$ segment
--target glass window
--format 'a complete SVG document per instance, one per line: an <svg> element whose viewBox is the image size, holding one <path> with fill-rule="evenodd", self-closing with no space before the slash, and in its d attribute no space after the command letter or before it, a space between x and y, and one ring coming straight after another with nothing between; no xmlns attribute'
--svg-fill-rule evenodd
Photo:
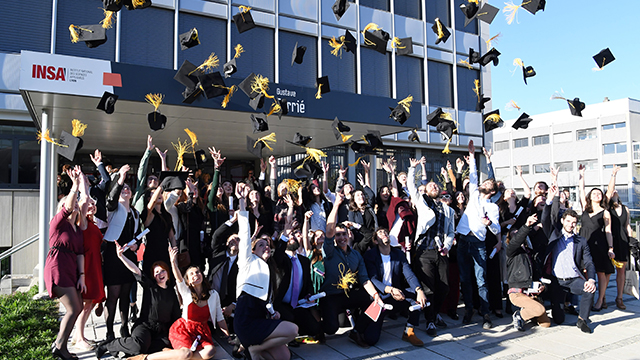
<svg viewBox="0 0 640 360"><path fill-rule="evenodd" d="M40 146L36 138L36 129L32 127L22 126L14 126L0 125L0 187L5 188L36 188L39 180Z"/></svg>
<svg viewBox="0 0 640 360"><path fill-rule="evenodd" d="M341 91L355 93L356 91L356 58L355 54L349 53L343 51L342 58L334 56L328 51L322 51L322 73L330 78L330 85L331 89ZM324 38L322 46L329 46L325 44L330 39Z"/></svg>
<svg viewBox="0 0 640 360"><path fill-rule="evenodd" d="M231 25L231 39L232 49L236 44L241 43L246 51L238 59L238 72L232 76L239 78L244 78L253 72L269 78L273 83L275 70L274 53L274 29L259 26L241 34L239 34L235 25ZM292 48L291 48L287 57L290 59Z"/></svg>
<svg viewBox="0 0 640 360"><path fill-rule="evenodd" d="M474 81L479 79L480 73L478 70L469 69L463 66L459 66L456 68L457 74L458 103L459 110L468 111L476 111L477 97L473 90L474 86Z"/></svg>
<svg viewBox="0 0 640 360"><path fill-rule="evenodd" d="M107 42L95 48L88 48L84 42L72 43L70 39L69 24L79 25L96 24L103 17L100 9L103 5L98 1L59 0L57 4L56 23L56 39L55 54L92 58L115 61L115 23L114 28L106 30ZM165 33L161 27L140 26L140 24L151 24L149 20L136 23L136 29L127 31L126 27L122 27L122 33L138 39L140 33L156 32L161 35ZM19 31L22 35L16 37L27 45L32 40L27 40L32 32L31 23L35 20L23 14L19 17L23 23L11 31ZM151 37L146 36L144 41L155 46L164 47L161 41L150 41ZM51 20L49 16L45 21L48 27L46 34L50 36ZM39 9L51 13L51 2ZM173 29L173 21L170 17L171 22L167 24L168 32L172 35ZM129 13L145 13L149 10L161 11L156 8L148 8L143 11L133 11ZM31 2L27 7L22 4L21 8L29 8L37 5ZM126 19L130 17L121 15L125 12L121 12L117 15L122 19ZM166 46L172 49L170 37ZM45 52L49 52L49 39ZM6 17L4 13L1 22L5 22ZM140 51L139 56L144 57L144 51ZM151 45L144 48L152 50ZM33 24L38 28L40 24ZM121 39L128 39L124 35ZM123 41L121 47L127 42Z"/></svg>
<svg viewBox="0 0 640 360"><path fill-rule="evenodd" d="M379 53L375 50L361 46L361 60L362 82L362 94L386 97L391 97L391 55L388 51L385 55Z"/></svg>
<svg viewBox="0 0 640 360"><path fill-rule="evenodd" d="M528 147L528 138L522 138L520 139L515 139L513 140L514 146L514 148Z"/></svg>
<svg viewBox="0 0 640 360"><path fill-rule="evenodd" d="M454 8L455 24L456 29L465 32L474 34L478 35L478 22L475 17L465 28L465 17L464 13L460 10L460 5L464 4L468 4L468 0L455 0Z"/></svg>
<svg viewBox="0 0 640 360"><path fill-rule="evenodd" d="M496 141L498 142L494 142L494 151L506 150L509 149L509 141Z"/></svg>
<svg viewBox="0 0 640 360"><path fill-rule="evenodd" d="M222 72L222 67L226 60L226 44L227 24L225 20L217 19L210 17L181 12L179 14L179 29L178 33L184 33L193 28L199 29L198 36L201 44L184 51L178 49L178 65L179 67L186 59L197 66L210 56L212 52L216 54L220 62L220 66L216 71ZM242 68L242 57L236 60L239 64L238 69ZM235 54L232 50L231 57ZM232 49L236 44L232 44ZM247 54L243 52L242 56Z"/></svg>
<svg viewBox="0 0 640 360"><path fill-rule="evenodd" d="M538 165L534 165L534 173L538 174L543 173L548 173L550 172L550 168L549 164L536 164Z"/></svg>
<svg viewBox="0 0 640 360"><path fill-rule="evenodd" d="M314 88L317 77L317 38L280 30L279 35L279 65L280 73L279 83ZM291 56L296 43L300 46L305 46L306 50L304 56L304 60L302 64L294 64L292 68L291 63Z"/></svg>
<svg viewBox="0 0 640 360"><path fill-rule="evenodd" d="M394 8L395 14L418 19L421 19L421 5L422 1L418 0L394 0Z"/></svg>
<svg viewBox="0 0 640 360"><path fill-rule="evenodd" d="M627 149L627 144L625 143L617 143L616 146L616 153L626 153Z"/></svg>
<svg viewBox="0 0 640 360"><path fill-rule="evenodd" d="M553 137L554 137L554 143L560 143L571 142L572 140L571 131L567 132L555 133Z"/></svg>
<svg viewBox="0 0 640 360"><path fill-rule="evenodd" d="M450 18L450 4L449 0L429 0L425 1L426 5L426 13L427 21L433 23L435 18L439 18L443 24L448 27L451 27Z"/></svg>
<svg viewBox="0 0 640 360"><path fill-rule="evenodd" d="M39 181L40 150L40 146L36 140L18 140L19 147L18 154L18 184L32 184L37 185Z"/></svg>
<svg viewBox="0 0 640 360"><path fill-rule="evenodd" d="M591 160L586 160L578 161L578 166L582 165L584 166L586 170L597 170L598 162L598 161L594 159L589 159Z"/></svg>
<svg viewBox="0 0 640 360"><path fill-rule="evenodd" d="M529 174L530 172L529 165L521 165L522 172L523 176L525 174ZM517 175L517 166L514 166L514 175Z"/></svg>
<svg viewBox="0 0 640 360"><path fill-rule="evenodd" d="M615 143L603 144L603 153L606 154L622 153L626 153L627 149L627 147L626 143L621 142L619 143Z"/></svg>
<svg viewBox="0 0 640 360"><path fill-rule="evenodd" d="M11 183L12 154L12 144L13 140L8 138L0 138L0 185L12 184Z"/></svg>
<svg viewBox="0 0 640 360"><path fill-rule="evenodd" d="M608 164L610 165L604 165L603 168L606 169L612 169L614 165L612 164ZM628 166L625 162L624 164L615 164L621 168L626 168Z"/></svg>
<svg viewBox="0 0 640 360"><path fill-rule="evenodd" d="M453 108L453 86L452 65L434 61L428 61L428 73L429 79L428 83L429 89L429 105L432 106L446 107Z"/></svg>
<svg viewBox="0 0 640 360"><path fill-rule="evenodd" d="M533 139L533 146L548 144L549 144L549 135L542 135L540 136L534 136Z"/></svg>
<svg viewBox="0 0 640 360"><path fill-rule="evenodd" d="M640 160L640 144L636 143L634 143L633 146L633 157L634 161L639 160Z"/></svg>
<svg viewBox="0 0 640 360"><path fill-rule="evenodd" d="M0 38L0 51L14 53L18 53L22 50L27 50L48 53L50 52L51 33L51 14L52 6L50 0L30 0L29 3L17 2L3 2L2 11L2 21L0 21L0 34L6 34ZM9 36L9 34L13 34L19 28L22 36ZM66 42L70 42L68 28L69 24L66 24L65 29L67 32ZM67 1L65 6L75 2L73 1ZM60 7L60 1L57 6Z"/></svg>
<svg viewBox="0 0 640 360"><path fill-rule="evenodd" d="M173 68L174 60L174 11L154 7L150 7L143 10L131 11L119 11L119 21L122 21L121 30L122 37L120 47L121 57L121 61L133 64L166 68ZM207 58L205 57L197 62L197 66ZM153 24L153 26L142 26L142 24ZM197 29L204 33L206 29ZM93 7L91 12L95 14Z"/></svg>
<svg viewBox="0 0 640 360"><path fill-rule="evenodd" d="M602 130L608 130L620 128L624 128L626 127L626 123L624 122L618 122L620 123L615 123L602 125Z"/></svg>
<svg viewBox="0 0 640 360"><path fill-rule="evenodd" d="M498 167L496 168L495 169L495 174L496 180L501 180L505 179L510 176L509 171L509 167Z"/></svg>
<svg viewBox="0 0 640 360"><path fill-rule="evenodd" d="M607 124L602 126L602 130L609 130L614 129L614 124Z"/></svg>
<svg viewBox="0 0 640 360"><path fill-rule="evenodd" d="M424 76L423 59L409 56L396 56L396 92L398 100L403 99L408 95L412 95L414 100L425 104L425 101L423 92L424 86Z"/></svg>
<svg viewBox="0 0 640 360"><path fill-rule="evenodd" d="M569 162L557 162L555 165L555 167L559 170L557 171L565 172L569 172L573 171L573 162L571 161L567 161Z"/></svg>
<svg viewBox="0 0 640 360"><path fill-rule="evenodd" d="M594 139L597 138L596 128L588 128L590 129L585 129L577 130L576 133L576 138L578 141Z"/></svg>
<svg viewBox="0 0 640 360"><path fill-rule="evenodd" d="M368 7L382 10L386 11L390 11L390 9L389 0L360 0L360 5L363 5Z"/></svg>

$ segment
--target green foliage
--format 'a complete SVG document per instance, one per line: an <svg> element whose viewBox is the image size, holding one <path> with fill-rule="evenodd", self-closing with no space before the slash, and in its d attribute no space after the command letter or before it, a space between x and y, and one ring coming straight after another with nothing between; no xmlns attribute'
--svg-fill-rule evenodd
<svg viewBox="0 0 640 360"><path fill-rule="evenodd" d="M50 345L54 342L59 326L59 306L57 301L47 300L32 300L33 295L37 294L37 287L33 286L28 293L18 293L8 296L0 296L0 359L53 359L50 351Z"/></svg>

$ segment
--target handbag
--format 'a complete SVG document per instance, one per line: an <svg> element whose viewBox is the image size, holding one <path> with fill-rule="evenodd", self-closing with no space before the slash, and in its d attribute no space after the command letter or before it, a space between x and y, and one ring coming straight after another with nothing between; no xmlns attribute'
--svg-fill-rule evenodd
<svg viewBox="0 0 640 360"><path fill-rule="evenodd" d="M180 269L184 269L188 267L191 263L191 260L189 252L188 244L188 240L183 238L179 240L179 252L177 257L178 261L178 266Z"/></svg>
<svg viewBox="0 0 640 360"><path fill-rule="evenodd" d="M640 299L640 291L639 287L640 279L640 275L636 266L636 260L632 254L629 261L630 267L626 272L624 287L624 293L633 296L637 299Z"/></svg>

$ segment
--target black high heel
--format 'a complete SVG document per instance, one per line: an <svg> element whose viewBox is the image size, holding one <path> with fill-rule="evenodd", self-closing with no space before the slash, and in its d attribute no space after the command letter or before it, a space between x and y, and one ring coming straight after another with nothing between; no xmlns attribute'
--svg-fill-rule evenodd
<svg viewBox="0 0 640 360"><path fill-rule="evenodd" d="M51 351L53 356L62 360L77 360L79 359L77 355L69 353L70 356L68 357L63 356L60 350L55 346L55 342L54 344Z"/></svg>

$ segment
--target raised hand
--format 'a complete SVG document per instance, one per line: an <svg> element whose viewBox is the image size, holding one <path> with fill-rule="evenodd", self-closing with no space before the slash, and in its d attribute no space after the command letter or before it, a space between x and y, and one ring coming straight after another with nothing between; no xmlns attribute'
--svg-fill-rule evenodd
<svg viewBox="0 0 640 360"><path fill-rule="evenodd" d="M90 156L91 160L94 164L97 167L102 161L102 156L100 151L98 150L100 149L95 149L93 156L91 153Z"/></svg>
<svg viewBox="0 0 640 360"><path fill-rule="evenodd" d="M266 172L268 165L266 161L262 158L260 160L260 165L261 173L266 173Z"/></svg>
<svg viewBox="0 0 640 360"><path fill-rule="evenodd" d="M534 214L528 217L526 222L526 226L532 227L531 226L533 225L538 221L537 214L534 213Z"/></svg>
<svg viewBox="0 0 640 360"><path fill-rule="evenodd" d="M269 163L273 169L274 168L275 168L277 164L276 161L276 159L272 154L269 158Z"/></svg>
<svg viewBox="0 0 640 360"><path fill-rule="evenodd" d="M330 168L330 164L325 161L322 161L321 163L322 169L324 174L328 174Z"/></svg>
<svg viewBox="0 0 640 360"><path fill-rule="evenodd" d="M365 160L361 160L360 163L362 164L364 172L367 173L369 173L370 169L370 163L366 162Z"/></svg>
<svg viewBox="0 0 640 360"><path fill-rule="evenodd" d="M235 194L238 199L245 199L247 196L249 192L249 188L248 187L245 183L239 182L236 185Z"/></svg>
<svg viewBox="0 0 640 360"><path fill-rule="evenodd" d="M424 156L423 155L420 159L420 165L424 167L426 163L426 157Z"/></svg>
<svg viewBox="0 0 640 360"><path fill-rule="evenodd" d="M130 166L128 164L124 164L119 170L118 173L121 178L127 177L126 176L126 175L129 171L130 170Z"/></svg>
<svg viewBox="0 0 640 360"><path fill-rule="evenodd" d="M448 170L452 170L452 166L449 160L447 160L446 169Z"/></svg>
<svg viewBox="0 0 640 360"><path fill-rule="evenodd" d="M420 162L420 161L414 158L411 158L409 159L410 163L410 167L416 167Z"/></svg>
<svg viewBox="0 0 640 360"><path fill-rule="evenodd" d="M584 165L585 164L579 164L578 168L579 174L582 177L584 177L584 175L586 168Z"/></svg>
<svg viewBox="0 0 640 360"><path fill-rule="evenodd" d="M620 166L616 165L615 164L612 170L612 176L614 176L618 173L621 168Z"/></svg>
<svg viewBox="0 0 640 360"><path fill-rule="evenodd" d="M448 176L448 174L444 167L441 167L441 176L442 176L446 179Z"/></svg>
<svg viewBox="0 0 640 360"><path fill-rule="evenodd" d="M392 173L394 173L396 169L396 164L395 159L392 155L388 160L389 166L391 170Z"/></svg>
<svg viewBox="0 0 640 360"><path fill-rule="evenodd" d="M464 166L464 162L461 158L457 158L456 160L456 164L457 172L462 173Z"/></svg>
<svg viewBox="0 0 640 360"><path fill-rule="evenodd" d="M309 221L310 219L313 215L313 211L306 211L304 215L305 221Z"/></svg>
<svg viewBox="0 0 640 360"><path fill-rule="evenodd" d="M348 168L344 169L341 163L339 171L339 177L342 179L346 178L346 174L348 170Z"/></svg>
<svg viewBox="0 0 640 360"><path fill-rule="evenodd" d="M164 151L164 152L160 150L160 149L156 147L157 148L155 148L157 152L161 159L162 160L166 161L166 157L167 155L168 149Z"/></svg>
<svg viewBox="0 0 640 360"><path fill-rule="evenodd" d="M516 171L518 176L522 176L522 167L521 165L517 165L516 167Z"/></svg>
<svg viewBox="0 0 640 360"><path fill-rule="evenodd" d="M148 151L152 151L155 147L152 142L152 138L151 135L148 135L147 142L147 149Z"/></svg>
<svg viewBox="0 0 640 360"><path fill-rule="evenodd" d="M470 156L474 156L475 152L475 148L474 143L472 139L470 139L468 145L468 149Z"/></svg>
<svg viewBox="0 0 640 360"><path fill-rule="evenodd" d="M483 148L483 153L485 157L486 157L488 162L490 162L490 159L492 155L492 151L491 149L487 150L487 149L483 147L482 150Z"/></svg>

